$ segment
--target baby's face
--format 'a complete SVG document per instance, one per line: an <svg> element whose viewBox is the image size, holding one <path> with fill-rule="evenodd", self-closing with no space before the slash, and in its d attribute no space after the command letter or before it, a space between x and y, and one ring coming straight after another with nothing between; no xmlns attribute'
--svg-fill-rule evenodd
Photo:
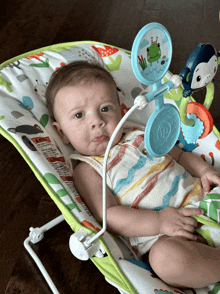
<svg viewBox="0 0 220 294"><path fill-rule="evenodd" d="M94 155L99 156L104 155L106 149L111 136L121 117L120 107L117 98L117 91L115 85L100 81L94 83L84 84L82 83L78 85L61 88L55 96L54 107L54 115L57 120L53 124L59 134L62 138L64 144L70 144L79 152L84 155ZM122 127L116 137L113 143L113 145L117 144L121 138L122 134Z"/></svg>

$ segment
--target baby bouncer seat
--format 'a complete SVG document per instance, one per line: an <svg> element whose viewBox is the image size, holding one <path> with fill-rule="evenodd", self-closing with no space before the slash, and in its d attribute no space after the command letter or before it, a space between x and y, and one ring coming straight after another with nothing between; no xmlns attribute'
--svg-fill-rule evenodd
<svg viewBox="0 0 220 294"><path fill-rule="evenodd" d="M26 161L50 196L63 214L41 228L30 229L29 237L25 240L24 245L34 259L48 283L53 293L60 293L29 244L38 242L42 239L45 232L65 219L74 232L81 234L81 239L86 238L87 234L95 235L102 228L93 217L75 189L68 158L74 151L72 147L64 145L52 127L52 121L46 106L45 95L46 87L51 75L58 68L75 60L97 60L100 64L108 69L114 77L118 87L122 117L133 106L135 97L142 93L149 92L149 87L140 83L134 75L131 64L131 52L106 44L88 41L59 44L35 50L14 58L3 63L0 67L0 133L14 145ZM181 290L167 285L155 275L149 264L142 262L136 249L131 247L129 243L120 236L114 237L106 231L98 239L95 244L89 250L88 256L80 257L85 259L90 258L105 277L106 281L116 287L120 293L158 294L163 293L196 293L200 294L217 293L220 288L220 284L213 285L202 289L193 289ZM195 142L187 143L181 131L178 140L177 145L184 150L196 153L218 169L220 169L220 140L217 129L213 126L205 137L200 137ZM151 114L155 110L153 101L143 112L133 112L129 119L130 124L145 126ZM178 110L182 99L183 87L181 86L177 89L172 89L164 94L165 102L174 105ZM172 74L168 71L161 82L169 81ZM160 63L166 63L166 56L161 56ZM73 252L72 242L70 239L70 248ZM144 62L144 58L140 57L140 62ZM195 100L191 96L191 101Z"/></svg>

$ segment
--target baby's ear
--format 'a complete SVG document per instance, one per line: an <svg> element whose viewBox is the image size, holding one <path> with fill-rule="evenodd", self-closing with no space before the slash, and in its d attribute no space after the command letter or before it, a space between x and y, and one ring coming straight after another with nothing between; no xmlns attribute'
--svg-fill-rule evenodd
<svg viewBox="0 0 220 294"><path fill-rule="evenodd" d="M61 138L64 144L66 145L70 143L67 137L66 136L63 132L58 122L53 122L52 125L54 129Z"/></svg>

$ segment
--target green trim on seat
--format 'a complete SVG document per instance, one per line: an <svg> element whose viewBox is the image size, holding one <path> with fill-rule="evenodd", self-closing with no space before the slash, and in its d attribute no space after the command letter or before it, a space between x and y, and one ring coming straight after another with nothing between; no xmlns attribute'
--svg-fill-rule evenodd
<svg viewBox="0 0 220 294"><path fill-rule="evenodd" d="M119 286L123 289L130 294L138 294L138 293L134 288L130 281L128 279L123 273L114 259L109 256L107 256L102 258L92 257L91 259L96 266L105 277L109 280L113 282Z"/></svg>
<svg viewBox="0 0 220 294"><path fill-rule="evenodd" d="M12 58L0 64L0 70L12 63L26 57L42 52L46 51L50 51L58 53L63 50L66 49L79 45L90 44L97 44L101 45L110 46L130 53L130 51L125 49L121 48L111 45L104 43L93 41L81 41L77 42L73 42L61 43L44 47L27 52Z"/></svg>

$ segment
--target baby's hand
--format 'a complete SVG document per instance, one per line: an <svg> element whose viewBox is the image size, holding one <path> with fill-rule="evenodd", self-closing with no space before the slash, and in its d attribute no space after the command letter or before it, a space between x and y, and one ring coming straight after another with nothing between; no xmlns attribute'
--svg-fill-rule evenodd
<svg viewBox="0 0 220 294"><path fill-rule="evenodd" d="M200 209L186 208L181 209L177 209L173 207L167 207L165 208L159 212L160 224L161 224L160 229L160 233L163 234L170 236L181 236L193 241L196 241L196 236L192 234L194 233L197 226L197 221L193 218L190 216L197 215L201 215L205 212L204 211Z"/></svg>
<svg viewBox="0 0 220 294"><path fill-rule="evenodd" d="M204 189L206 193L209 193L210 191L210 184L214 184L215 185L220 186L220 174L212 167L208 168L203 174L201 178L201 182Z"/></svg>

